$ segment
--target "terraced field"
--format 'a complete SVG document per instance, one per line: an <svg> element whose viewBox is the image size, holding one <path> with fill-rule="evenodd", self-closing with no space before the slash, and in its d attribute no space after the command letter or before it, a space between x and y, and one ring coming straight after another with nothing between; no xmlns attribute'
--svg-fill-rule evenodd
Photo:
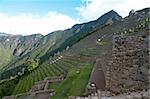
<svg viewBox="0 0 150 99"><path fill-rule="evenodd" d="M87 63L83 63L80 69L78 68L71 70L68 75L66 79L60 84L54 84L51 86L50 84L51 88L57 89L56 90L56 94L50 98L55 99L68 99L69 96L80 96L84 95L84 92L86 92L86 87L88 83L90 76L93 66L93 64Z"/></svg>
<svg viewBox="0 0 150 99"><path fill-rule="evenodd" d="M82 66L80 65L86 62L83 60L78 59L76 58L68 57L64 57L60 56L62 57L57 57L53 58L49 61L48 61L43 64L38 68L29 74L21 78L19 82L16 86L12 94L13 95L14 95L27 92L30 91L32 86L36 84L35 83L39 81L44 80L44 78L49 77L58 76L62 76L62 75L66 76L69 72L71 70L74 68L76 70Z"/></svg>

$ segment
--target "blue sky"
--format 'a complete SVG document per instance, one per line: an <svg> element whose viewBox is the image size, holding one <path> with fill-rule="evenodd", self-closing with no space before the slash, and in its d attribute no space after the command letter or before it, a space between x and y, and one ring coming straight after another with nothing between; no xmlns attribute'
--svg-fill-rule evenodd
<svg viewBox="0 0 150 99"><path fill-rule="evenodd" d="M3 32L13 34L20 34L27 35L36 33L47 34L53 31L58 30L63 30L71 27L75 24L94 20L101 16L103 14L113 9L114 10L124 17L128 15L129 11L133 9L138 10L146 7L150 7L150 3L149 0L0 0L0 32Z"/></svg>
<svg viewBox="0 0 150 99"><path fill-rule="evenodd" d="M75 18L76 16L77 18L77 14L74 8L81 4L82 3L81 0L0 0L0 12L6 13L10 15L16 15L22 13L29 13L42 15L42 16L47 14L50 11L56 11L70 16Z"/></svg>

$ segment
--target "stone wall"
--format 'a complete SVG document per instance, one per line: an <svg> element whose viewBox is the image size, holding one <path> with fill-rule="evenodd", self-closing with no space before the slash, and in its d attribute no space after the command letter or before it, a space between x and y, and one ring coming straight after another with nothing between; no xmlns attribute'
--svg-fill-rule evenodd
<svg viewBox="0 0 150 99"><path fill-rule="evenodd" d="M48 77L44 79L50 83L57 83L61 82L66 78L63 76L58 76L54 77Z"/></svg>
<svg viewBox="0 0 150 99"><path fill-rule="evenodd" d="M47 99L51 96L55 95L55 90L53 89L48 89L49 84L52 83L59 83L65 79L65 77L63 76L58 76L54 77L48 77L43 80L38 82L33 86L32 87L30 92L16 95L17 96L6 96L1 99Z"/></svg>
<svg viewBox="0 0 150 99"><path fill-rule="evenodd" d="M110 91L112 95L115 95L123 93L140 91L144 90L148 90L149 82L148 78L149 76L148 69L149 71L149 43L148 36L145 35L141 36L131 36L115 35L113 39L112 58L109 63L107 67L106 78L106 90Z"/></svg>

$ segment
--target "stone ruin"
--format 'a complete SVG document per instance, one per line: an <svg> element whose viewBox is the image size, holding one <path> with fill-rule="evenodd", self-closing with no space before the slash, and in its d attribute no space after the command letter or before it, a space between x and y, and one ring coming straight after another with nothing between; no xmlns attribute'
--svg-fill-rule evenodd
<svg viewBox="0 0 150 99"><path fill-rule="evenodd" d="M34 92L43 90L47 90L47 89L49 82L45 80L38 82L37 84L32 87L31 92Z"/></svg>
<svg viewBox="0 0 150 99"><path fill-rule="evenodd" d="M2 98L5 99L21 99L19 98L24 99L47 99L51 96L55 95L55 90L53 89L48 89L48 85L51 83L58 83L62 82L65 78L64 76L59 76L55 77L48 77L43 80L38 82L31 88L30 92L21 94L14 96L6 96Z"/></svg>
<svg viewBox="0 0 150 99"><path fill-rule="evenodd" d="M59 76L57 77L48 77L44 79L44 80L39 82L35 85L32 87L31 92L43 91L47 91L48 89L48 85L51 83L58 83L62 82L65 78L64 76Z"/></svg>
<svg viewBox="0 0 150 99"><path fill-rule="evenodd" d="M48 77L44 79L44 80L39 82L35 85L32 87L31 92L42 91L43 89L43 91L48 89L48 85L51 83L58 83L62 82L65 78L64 76L60 76L56 77Z"/></svg>
<svg viewBox="0 0 150 99"><path fill-rule="evenodd" d="M58 76L54 77L48 77L44 79L50 83L58 83L62 82L65 78L64 76Z"/></svg>
<svg viewBox="0 0 150 99"><path fill-rule="evenodd" d="M104 71L105 75L106 89L102 91L101 89L97 89L95 85L91 86L88 86L88 88L91 94L86 94L88 95L83 97L75 96L70 96L69 99L115 99L149 99L150 95L149 82L150 73L149 75L149 40L148 35L144 34L143 35L133 36L115 35L114 34L113 39L112 58L108 61L108 65L106 67L106 71Z"/></svg>
<svg viewBox="0 0 150 99"><path fill-rule="evenodd" d="M150 76L148 72L149 68L149 41L148 36L145 35L141 36L129 36L115 35L113 39L112 58L107 67L106 78L106 89L111 92L112 95L122 94L123 93L134 92L139 91L148 90L149 86L149 82L148 77Z"/></svg>

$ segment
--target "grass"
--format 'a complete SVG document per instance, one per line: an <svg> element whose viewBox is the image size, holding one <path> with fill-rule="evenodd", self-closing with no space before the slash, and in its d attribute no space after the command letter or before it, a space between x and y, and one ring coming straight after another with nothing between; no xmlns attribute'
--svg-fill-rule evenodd
<svg viewBox="0 0 150 99"><path fill-rule="evenodd" d="M70 96L80 96L84 94L86 87L86 86L88 83L90 76L93 66L92 64L86 63L85 63L81 69L74 69L71 71L69 73L66 79L67 80L64 80L61 84L57 86L56 85L52 85L53 89L56 86L56 95L50 98L53 99L67 99L69 95Z"/></svg>

